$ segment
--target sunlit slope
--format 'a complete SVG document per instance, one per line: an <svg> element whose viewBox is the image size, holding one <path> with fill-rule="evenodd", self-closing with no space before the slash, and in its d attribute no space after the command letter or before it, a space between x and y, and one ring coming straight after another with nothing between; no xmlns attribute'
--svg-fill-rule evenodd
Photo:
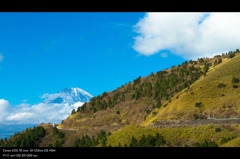
<svg viewBox="0 0 240 159"><path fill-rule="evenodd" d="M227 146L228 142L229 142L229 145L239 146L239 144L235 141L239 141L239 126L226 126L212 125L208 125L196 127L192 127L170 128L163 128L159 129L146 127L142 127L138 125L129 125L113 133L107 139L107 145L116 146L120 145L122 146L126 145L129 146L133 137L137 139L138 140L140 140L143 135L147 136L149 135L153 136L157 133L159 133L163 137L166 142L165 146L172 146L183 147L187 145L188 146L195 147L197 142L202 144L205 140L209 141L213 141L215 142L220 146ZM229 141L227 141L223 142L223 138L228 139L229 137ZM216 131L218 128L220 131Z"/></svg>
<svg viewBox="0 0 240 159"><path fill-rule="evenodd" d="M240 87L234 88L240 85L240 83L232 83L233 76L240 79L240 56L238 55L233 58L225 60L220 64L210 69L205 77L203 76L189 87L183 90L168 101L160 109L156 109L157 114L155 116L151 114L149 115L144 124L147 125L152 122L156 120L167 119L192 119L207 118L208 115L218 117L216 116L227 117L234 116L234 118L237 114L240 118Z"/></svg>
<svg viewBox="0 0 240 159"><path fill-rule="evenodd" d="M222 147L240 147L240 137L237 137L237 138L230 141L225 144L222 145Z"/></svg>

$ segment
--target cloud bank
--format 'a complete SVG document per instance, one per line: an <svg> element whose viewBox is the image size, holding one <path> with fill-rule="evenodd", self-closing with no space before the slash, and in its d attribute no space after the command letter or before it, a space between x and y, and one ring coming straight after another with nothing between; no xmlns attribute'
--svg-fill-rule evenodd
<svg viewBox="0 0 240 159"><path fill-rule="evenodd" d="M25 103L23 103L14 107L11 106L8 101L4 99L0 99L0 124L39 124L44 122L45 123L51 122L52 123L59 123L63 120L67 118L71 113L72 109L76 108L81 105L84 103L78 103L74 105L62 104L50 103L52 104L41 103L34 105L30 106L32 105Z"/></svg>
<svg viewBox="0 0 240 159"><path fill-rule="evenodd" d="M192 13L176 13L178 12L170 13L172 12L166 13L163 12L159 13L154 12L152 13L146 13L145 17L138 22L134 27L134 31L139 35L135 37L133 48L141 54L148 56L158 53L165 50L169 50L173 54L179 55L186 59L196 59L199 57L211 57L218 54L224 53L235 50L240 47L240 13L200 13L196 12Z"/></svg>
<svg viewBox="0 0 240 159"><path fill-rule="evenodd" d="M59 123L70 115L72 110L75 109L75 110L86 102L90 100L93 96L85 91L79 88L66 88L61 91L57 93L51 94L46 93L39 97L42 98L47 98L42 102L38 104L35 105L31 105L27 103L27 99L23 100L22 103L14 107L10 105L8 101L4 99L0 99L0 124L32 124L49 123L47 122L55 123Z"/></svg>

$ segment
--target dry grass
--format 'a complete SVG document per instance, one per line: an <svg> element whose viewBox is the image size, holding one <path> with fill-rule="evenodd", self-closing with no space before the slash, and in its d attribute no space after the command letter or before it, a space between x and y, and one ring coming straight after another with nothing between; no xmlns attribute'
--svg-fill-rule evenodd
<svg viewBox="0 0 240 159"><path fill-rule="evenodd" d="M107 108L106 110L98 111L94 113L82 114L84 113L79 113L69 116L69 118L65 120L64 120L62 124L60 124L60 128L69 129L75 129L79 131L75 133L72 133L66 136L66 144L63 145L65 146L69 146L73 143L72 139L71 142L69 139L79 138L84 135L92 136L95 135L95 136L102 130L107 131L114 132L124 127L129 124L140 124L142 123L144 119L144 115L146 115L145 109L147 108L151 108L152 106L152 101L147 98L142 98L136 101L134 100L130 100L130 99L116 105L112 108ZM115 113L119 110L120 114Z"/></svg>
<svg viewBox="0 0 240 159"><path fill-rule="evenodd" d="M162 108L158 110L157 109L158 113L155 117L149 116L146 121L143 125L147 125L152 122L156 120L163 119L193 119L193 114L197 114L201 113L207 115L212 115L225 116L236 115L240 116L240 88L233 88L232 79L234 76L240 79L240 54L232 59L226 59L220 64L210 69L206 77L203 76L193 84L190 87L190 89L186 89L182 91L171 99L171 102L167 101L167 106ZM225 83L226 87L219 88L217 87L219 83ZM199 102L202 102L202 107L199 108L194 105ZM176 98L178 95L178 99ZM224 96L221 95L224 94Z"/></svg>
<svg viewBox="0 0 240 159"><path fill-rule="evenodd" d="M223 126L213 125L194 127L169 128L164 128L158 129L154 128L142 127L138 125L129 125L124 128L114 133L110 136L109 136L107 141L107 145L111 144L111 146L118 146L119 142L123 146L126 144L128 147L131 142L132 136L134 136L138 141L144 133L145 136L150 135L154 136L157 132L161 135L163 136L167 143L167 145L173 145L171 146L181 147L185 146L185 144L189 146L194 147L196 142L202 143L204 140L211 141L215 141L220 147L222 138L226 138L230 137L231 138L235 138L239 141L238 137L239 137L238 127L232 126ZM220 132L216 132L216 128L220 128L221 130ZM236 143L233 141L229 141L229 145L232 142Z"/></svg>

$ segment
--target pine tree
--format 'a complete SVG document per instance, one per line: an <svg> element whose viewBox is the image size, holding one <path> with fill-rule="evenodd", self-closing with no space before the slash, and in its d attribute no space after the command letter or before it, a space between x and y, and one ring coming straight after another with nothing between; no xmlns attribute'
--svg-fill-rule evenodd
<svg viewBox="0 0 240 159"><path fill-rule="evenodd" d="M130 147L137 147L137 141L135 137L133 135L130 145Z"/></svg>
<svg viewBox="0 0 240 159"><path fill-rule="evenodd" d="M156 145L154 146L158 147L166 143L166 142L163 137L164 136L161 136L158 132L156 135Z"/></svg>
<svg viewBox="0 0 240 159"><path fill-rule="evenodd" d="M139 147L146 147L146 141L147 143L145 135L143 134L140 140L139 141Z"/></svg>
<svg viewBox="0 0 240 159"><path fill-rule="evenodd" d="M79 147L80 141L80 139L76 139L74 142L74 146L73 144L74 147Z"/></svg>
<svg viewBox="0 0 240 159"><path fill-rule="evenodd" d="M38 126L36 132L37 130L37 134L40 138L41 137L45 136L45 129L44 128L40 126L39 128Z"/></svg>
<svg viewBox="0 0 240 159"><path fill-rule="evenodd" d="M76 112L74 108L71 113L71 115L75 114Z"/></svg>
<svg viewBox="0 0 240 159"><path fill-rule="evenodd" d="M55 135L59 133L58 129L55 127L53 127L52 134L53 135Z"/></svg>
<svg viewBox="0 0 240 159"><path fill-rule="evenodd" d="M92 142L91 140L92 146L94 146L98 145L98 142L95 138L95 136L92 136L92 140L91 138Z"/></svg>
<svg viewBox="0 0 240 159"><path fill-rule="evenodd" d="M64 134L63 132L59 132L58 135L59 138L62 139L63 139L65 135Z"/></svg>
<svg viewBox="0 0 240 159"><path fill-rule="evenodd" d="M20 147L26 147L26 140L23 138L21 141Z"/></svg>
<svg viewBox="0 0 240 159"><path fill-rule="evenodd" d="M119 141L118 146L119 147L121 147L121 143Z"/></svg>
<svg viewBox="0 0 240 159"><path fill-rule="evenodd" d="M219 59L218 64L222 63L222 59Z"/></svg>

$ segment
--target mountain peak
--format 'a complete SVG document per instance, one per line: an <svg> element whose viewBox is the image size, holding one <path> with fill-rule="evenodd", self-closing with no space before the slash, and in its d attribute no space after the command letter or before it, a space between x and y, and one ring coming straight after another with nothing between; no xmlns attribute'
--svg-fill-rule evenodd
<svg viewBox="0 0 240 159"><path fill-rule="evenodd" d="M75 87L77 88L65 88L59 92L57 93L51 94L47 94L46 96L47 100L46 98L42 103L50 103L63 104L74 105L76 103L80 103L78 102L84 103L90 100L94 96L90 94L82 89Z"/></svg>

